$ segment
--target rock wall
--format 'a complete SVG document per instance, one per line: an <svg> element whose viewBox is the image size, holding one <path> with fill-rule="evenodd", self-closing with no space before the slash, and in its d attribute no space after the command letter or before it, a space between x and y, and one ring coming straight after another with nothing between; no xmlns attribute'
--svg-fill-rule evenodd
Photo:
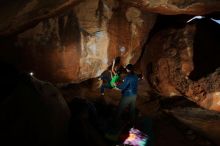
<svg viewBox="0 0 220 146"><path fill-rule="evenodd" d="M170 15L183 14L198 15L202 15L217 11L219 11L220 7L220 2L215 0L192 0L194 1L188 0L157 0L159 1L151 0L123 0L127 3L134 6L138 7L143 10L163 14Z"/></svg>
<svg viewBox="0 0 220 146"><path fill-rule="evenodd" d="M154 36L146 47L144 55L142 59L142 68L145 72L144 73L146 78L153 87L165 96L177 96L181 95L187 90L188 86L188 76L193 69L193 39L195 34L196 26L186 26L185 28L173 29L169 29L162 31L158 33Z"/></svg>
<svg viewBox="0 0 220 146"><path fill-rule="evenodd" d="M156 17L156 13L173 15L178 14L187 14L196 15L207 14L213 12L218 11L220 6L218 1L211 1L199 0L191 2L180 0L166 0L162 1L142 0L129 1L103 0L61 0L51 1L21 0L14 2L3 0L0 5L2 12L0 16L1 21L0 26L0 38L12 37L15 42L15 49L19 51L14 56L16 63L22 70L29 71L33 71L38 78L56 83L76 83L99 76L111 64L113 59L117 56L122 56L121 64L125 65L128 63L136 63L140 56L143 46L148 38L149 33L154 24ZM1 54L11 54L5 50L9 47L5 47L3 42Z"/></svg>
<svg viewBox="0 0 220 146"><path fill-rule="evenodd" d="M66 11L65 11L56 16L40 21L36 26L18 34L16 45L19 49L19 58L20 62L18 65L20 69L34 72L36 77L38 78L56 83L77 83L92 78L97 77L108 68L114 58L121 55L121 62L124 66L129 63L135 63L141 54L142 48L155 21L156 15L148 13L143 13L137 8L124 6L114 2L92 0L86 0Z"/></svg>
<svg viewBox="0 0 220 146"><path fill-rule="evenodd" d="M203 136L205 136L212 140L216 145L219 145L220 143L219 136L220 130L218 126L220 122L220 116L219 112L215 112L203 109L197 108L185 108L181 109L179 108L176 108L169 110L166 112L172 115L180 121L188 126L199 133ZM197 138L196 136L195 140Z"/></svg>
<svg viewBox="0 0 220 146"><path fill-rule="evenodd" d="M180 96L184 96L190 100L207 109L211 110L220 111L220 106L219 89L220 91L219 71L217 70L207 75L203 76L197 80L192 80L190 77L191 72L195 69L193 57L195 52L194 53L195 41L195 36L197 29L199 25L191 24L184 27L178 28L167 29L156 34L151 40L147 46L142 60L142 69L144 72L146 78L151 86L158 91L158 93L165 97ZM200 45L198 49L208 49L206 53L207 54L212 50ZM207 35L203 41L207 41L212 37ZM211 56L205 55L209 57L203 58L208 60ZM216 67L214 61L212 65L208 65ZM214 32L212 34L215 39ZM208 66L206 66L206 70L208 70ZM214 45L211 46L214 47Z"/></svg>
<svg viewBox="0 0 220 146"><path fill-rule="evenodd" d="M121 56L121 64L136 63L141 55L142 49L148 38L149 33L154 25L157 15L150 12L154 12L164 14L192 14L190 15L203 14L218 11L220 6L218 1L208 1L200 0L191 2L185 1L141 1L143 0L129 1L99 0L86 0L82 1L70 0L59 0L51 2L37 1L19 1L13 4L4 0L1 3L1 7L4 13L0 15L1 20L0 31L1 42L0 40L2 58L7 60L7 55L22 71L33 72L40 79L57 83L78 83L88 79L97 77L111 65L113 59L117 56ZM148 79L150 84L164 96L173 96L184 95L189 97L189 99L208 109L219 110L218 84L210 85L218 79L218 72L207 77L197 81L190 80L189 77L194 68L193 60L193 40L196 30L196 26L187 26L186 28L166 30L156 35L150 42L146 48L146 52L142 60L142 70ZM9 38L11 38L10 41L3 41ZM12 55L13 49L16 49Z"/></svg>

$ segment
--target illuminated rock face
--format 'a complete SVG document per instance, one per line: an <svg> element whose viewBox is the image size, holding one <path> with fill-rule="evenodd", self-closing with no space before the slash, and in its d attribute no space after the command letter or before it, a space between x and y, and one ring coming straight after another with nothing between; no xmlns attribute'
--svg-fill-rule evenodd
<svg viewBox="0 0 220 146"><path fill-rule="evenodd" d="M69 82L77 83L92 78L97 77L108 68L114 58L121 55L121 62L123 66L129 63L135 63L138 59L145 41L148 37L149 32L153 26L156 16L155 14L143 14L139 9L132 7L122 6L115 2L108 1L86 0L71 8L67 11L61 13L57 16L43 20L34 27L27 30L22 33L18 34L16 44L19 48L20 56L19 60L21 61L19 67L28 71L33 71L38 78L56 83L71 83Z"/></svg>
<svg viewBox="0 0 220 146"><path fill-rule="evenodd" d="M125 65L129 63L136 63L136 62L139 58L142 51L141 51L144 44L148 37L148 35L155 22L156 16L155 14L145 13L143 14L139 9L121 4L120 5L116 10L115 10L109 23L109 26L108 33L110 37L109 51L109 55L112 56L121 56L121 62L124 66Z"/></svg>
<svg viewBox="0 0 220 146"><path fill-rule="evenodd" d="M200 0L191 2L171 0L167 1L137 0L133 1L99 0L87 0L83 1L77 0L68 0L42 1L30 0L24 1L20 0L15 3L11 3L5 0L2 0L1 5L2 12L0 15L1 22L0 27L0 37L3 37L18 34L18 38L16 44L19 48L19 66L28 71L34 71L36 76L41 79L51 81L57 83L74 82L78 82L99 76L111 64L113 59L117 56L121 56L122 60L122 65L129 63L134 63L139 59L143 45L148 38L148 34L155 22L156 15L148 12L154 12L162 14L204 14L212 12L219 9L218 1L208 1Z"/></svg>
<svg viewBox="0 0 220 146"><path fill-rule="evenodd" d="M86 79L98 76L101 72L105 70L108 64L107 52L108 42L108 37L106 31L106 25L103 25L103 27L98 28L98 20L95 15L98 5L98 1L90 2L89 1L80 4L74 8L71 8L69 11L58 17L50 18L40 22L37 26L18 35L18 45L21 46L22 58L21 68L26 68L34 71L36 75L40 78L54 82L62 83L69 82L79 82ZM31 61L27 64L27 60ZM27 54L23 53L27 51Z"/></svg>
<svg viewBox="0 0 220 146"><path fill-rule="evenodd" d="M78 4L83 2L85 13L89 12L87 8L84 3L88 3L88 0L84 1L80 0L56 0L52 1L36 0L20 0L13 2L5 0L1 0L0 5L1 10L0 19L1 20L0 27L0 36L2 36L19 33L25 30L29 27L33 26L40 21L48 18L53 17L60 15L65 11L67 11ZM185 14L200 15L207 14L212 12L219 11L220 7L219 1L215 0L195 0L191 1L187 0L161 0L157 1L153 0L121 0L120 5L139 8L144 11L157 13L164 14L174 15L175 14ZM101 0L106 4L102 10L110 8L110 9L114 9L119 5L116 0ZM111 17L111 12L109 13L105 13L105 16ZM97 1L91 0L96 6ZM100 5L102 1L100 0Z"/></svg>
<svg viewBox="0 0 220 146"><path fill-rule="evenodd" d="M150 0L146 1L140 0L131 1L97 0L87 0L83 1L71 0L57 0L50 4L50 2L30 0L18 2L19 7L13 8L14 5L5 0L1 2L1 7L4 13L0 13L0 19L4 20L0 25L0 37L12 36L16 36L16 40L17 64L20 69L34 72L35 76L43 80L50 81L54 83L77 83L98 76L111 65L113 59L117 56L121 56L121 64L136 63L140 56L142 51L142 47L148 38L149 33L154 24L157 15L149 12L154 12L162 14L191 14L195 15L206 14L219 9L219 1L208 1L200 0L191 2L166 0L167 1L156 1ZM193 60L193 39L196 30L196 26L189 26L178 30L174 29L161 32L158 36L154 37L147 47L142 63L142 69L145 73L146 78L149 74L149 83L163 95L166 96L185 95L205 108L219 111L219 84L211 85L210 81L214 82L219 79L216 73L197 81L192 81L188 77L194 68ZM208 82L208 86L203 84Z"/></svg>
<svg viewBox="0 0 220 146"><path fill-rule="evenodd" d="M188 76L193 69L193 61L192 63L193 55L193 39L195 34L196 26L187 26L186 28L176 29L171 29L160 32L155 35L149 43L142 59L142 67L145 72L146 77L152 86L165 96L175 96L182 95L187 89L189 84L189 80L187 80Z"/></svg>
<svg viewBox="0 0 220 146"><path fill-rule="evenodd" d="M220 7L220 3L219 1L211 0L195 0L191 1L187 0L157 0L159 1L151 0L124 0L125 2L129 4L140 8L143 10L149 11L157 13L169 15L180 14L203 15L212 12L219 11Z"/></svg>
<svg viewBox="0 0 220 146"><path fill-rule="evenodd" d="M195 53L194 49L196 43L195 40L198 36L195 32L200 28L199 25L192 24L185 26L187 27L165 30L160 32L155 35L151 40L147 46L144 55L142 59L142 68L145 72L144 71L145 76L150 84L154 88L163 96L169 97L176 96L186 96L188 99L193 101L202 107L211 110L220 111L220 75L218 70L210 72L210 73L202 76L196 80L192 79L190 75L194 70L198 68L194 63L193 56L199 57ZM212 55L207 55L212 51L215 46L213 44L215 43L204 43L201 41L208 41L209 36L207 32L206 34L205 40L199 40L199 44L198 53L202 52L203 49L208 49L206 54L201 54L207 56L203 60L203 64L200 64L203 70L208 70L213 66L218 67L217 63L213 61L213 64L209 63L209 57L215 57L216 55L210 53ZM208 48L201 45L208 45L209 49ZM213 31L211 35L214 35ZM219 46L217 43L217 48ZM215 36L212 37L215 38Z"/></svg>

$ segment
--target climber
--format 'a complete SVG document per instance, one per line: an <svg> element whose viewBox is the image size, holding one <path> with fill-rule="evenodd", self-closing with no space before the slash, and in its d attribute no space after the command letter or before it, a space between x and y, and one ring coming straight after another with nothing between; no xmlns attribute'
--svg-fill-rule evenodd
<svg viewBox="0 0 220 146"><path fill-rule="evenodd" d="M119 83L121 71L121 67L119 66L120 62L120 57L117 57L113 60L113 64L111 70L111 77L110 81L107 77L103 76L99 79L106 80L107 83L103 84L102 83L101 90L101 94L103 97L105 88L111 89L116 87L115 86Z"/></svg>
<svg viewBox="0 0 220 146"><path fill-rule="evenodd" d="M121 85L116 85L115 89L121 90L121 92L122 96L119 104L118 111L117 120L119 120L120 116L127 106L130 106L130 115L131 119L130 119L133 124L135 121L135 107L137 94L138 82L138 77L134 72L134 68L132 64L128 64L126 67L126 69L127 73L128 73L124 79L123 83L119 84Z"/></svg>

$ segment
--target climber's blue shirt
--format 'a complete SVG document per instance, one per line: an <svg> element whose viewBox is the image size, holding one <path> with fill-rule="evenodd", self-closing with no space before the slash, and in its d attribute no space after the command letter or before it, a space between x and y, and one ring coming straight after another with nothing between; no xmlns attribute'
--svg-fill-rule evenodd
<svg viewBox="0 0 220 146"><path fill-rule="evenodd" d="M129 74L124 78L124 82L116 87L120 89L121 89L122 95L123 96L133 96L137 95L138 79L137 75L135 74Z"/></svg>

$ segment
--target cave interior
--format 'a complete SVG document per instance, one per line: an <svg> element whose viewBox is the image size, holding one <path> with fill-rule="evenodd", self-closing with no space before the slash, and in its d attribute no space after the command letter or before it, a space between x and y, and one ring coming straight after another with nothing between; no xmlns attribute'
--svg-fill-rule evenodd
<svg viewBox="0 0 220 146"><path fill-rule="evenodd" d="M119 14L113 15L107 26L115 32L105 31L105 26L97 32L93 32L94 27L107 20L108 15L104 13L100 0L99 11L96 11L96 15L106 15L98 19L104 19L98 24L85 22L78 18L86 14L90 17L90 5L87 10L83 10L76 14L61 10L48 17L43 18L48 21L47 25L48 29L42 30L41 20L35 19L27 21L25 25L19 22L15 28L17 22L12 20L6 31L2 29L3 23L0 27L0 65L1 69L0 76L1 87L0 108L0 145L41 145L68 146L72 145L105 146L122 145L129 136L129 129L136 128L148 136L143 145L139 144L138 146L171 146L216 146L220 145L219 135L220 131L220 105L218 100L220 91L220 81L219 77L220 65L220 12L213 12L205 14L200 18L194 14L172 14L154 13L149 10L143 13L152 13L157 15L151 29L136 32L128 31L132 27L133 19L128 24L124 22L124 7L114 8ZM113 58L120 54L122 58L121 66L130 61L134 66L137 73L144 75L138 82L138 94L136 106L136 118L135 125L129 121L129 108L123 112L121 121L117 123L115 118L121 96L120 90L107 89L104 96L100 96L100 82L99 77L111 67ZM172 65L180 70L177 63L191 60L186 57L181 60L181 51L171 51L171 55L165 56L163 51L158 51L154 48L164 47L166 43L154 45L154 42L174 41L169 39L169 35L179 35L176 30L183 30L183 36L190 41L192 49L191 61L189 66L186 79L181 76L181 82L172 75L178 76L178 74L172 74ZM4 12L17 17L10 9L8 0L1 0L0 4ZM116 50L120 43L124 45L138 43L136 50ZM56 27L50 27L53 16L58 26L64 28L58 31L60 38L56 36ZM191 40L191 34L185 34L186 26L194 26L196 29ZM17 9L30 0L19 0L13 5L13 9ZM53 9L52 1L48 1L45 7ZM97 55L95 51L99 45L104 49ZM0 17L0 21L7 21L6 14ZM49 13L46 8L38 15ZM128 37L138 33L138 39ZM150 49L155 49L157 55L151 54ZM39 36L34 38L38 31L42 31ZM163 69L167 62L169 70ZM140 20L134 14L135 22ZM24 14L23 19L30 18ZM126 73L123 69L122 79ZM106 66L105 60L110 60ZM135 52L133 56L128 54ZM96 57L101 60L95 61ZM197 101L196 97L202 98ZM173 93L182 90L182 92ZM150 62L147 57L151 58Z"/></svg>

